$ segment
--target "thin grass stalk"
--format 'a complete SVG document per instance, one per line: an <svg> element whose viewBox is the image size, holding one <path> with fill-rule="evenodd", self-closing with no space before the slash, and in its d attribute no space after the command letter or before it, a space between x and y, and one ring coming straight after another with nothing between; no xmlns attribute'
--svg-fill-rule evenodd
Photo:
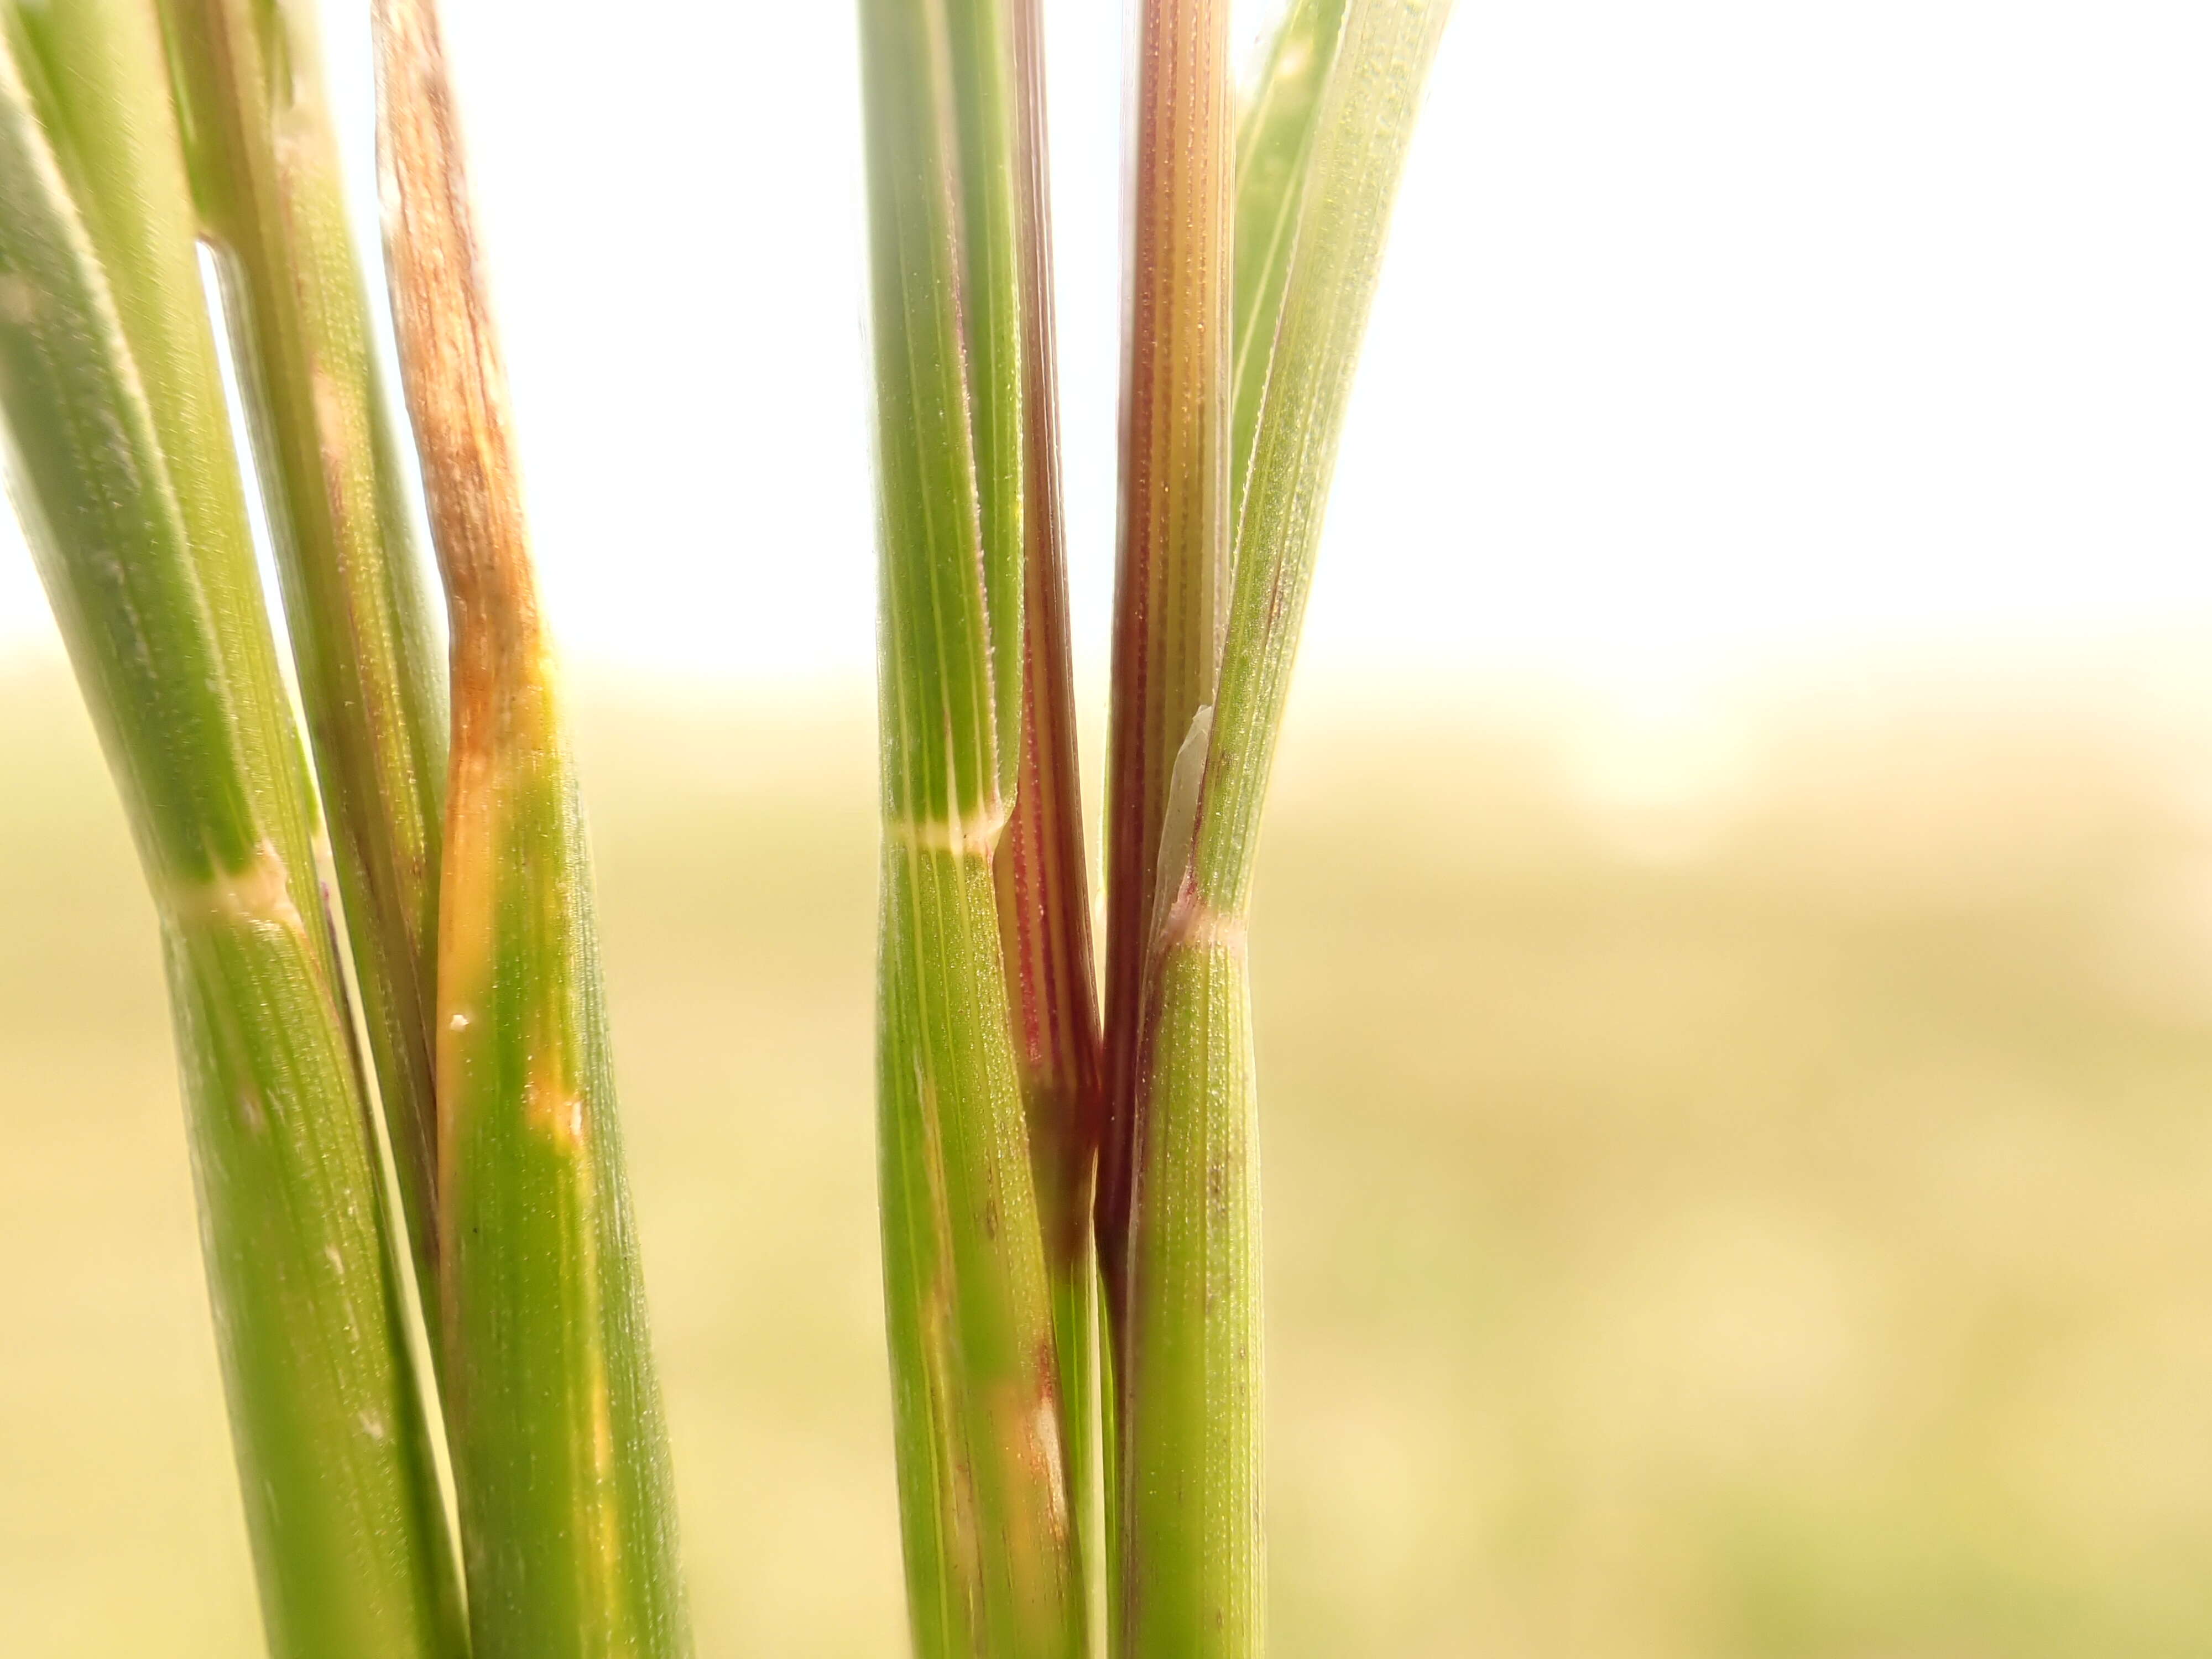
<svg viewBox="0 0 2212 1659"><path fill-rule="evenodd" d="M1024 589L1021 755L1012 812L994 862L1002 939L1012 998L1017 1051L1053 1304L1075 1571L1087 1605L1085 1624L1093 1646L1103 1638L1103 1501L1098 1435L1097 1271L1092 1222L1103 1077L1080 799L1065 563L1041 15L1038 0L1012 0L1018 112L1012 165L1018 182L1023 415Z"/></svg>
<svg viewBox="0 0 2212 1659"><path fill-rule="evenodd" d="M332 843L355 972L425 1308L435 1326L434 962L447 718L444 666L431 626L426 568L416 546L374 361L365 290L343 202L339 154L325 93L312 5L301 0L163 0L176 64L191 113L189 161L207 234L216 246L283 588L289 641Z"/></svg>
<svg viewBox="0 0 2212 1659"><path fill-rule="evenodd" d="M1231 170L1226 0L1145 0L1140 23L1122 417L1121 514L1107 781L1106 1119L1103 1133L1097 1226L1109 1312L1118 1314L1126 1252L1135 1048L1154 937L1160 850L1177 757L1212 698L1229 569L1228 444L1231 411Z"/></svg>
<svg viewBox="0 0 2212 1659"><path fill-rule="evenodd" d="M1107 775L1104 1091L1095 1220L1104 1306L1103 1417L1109 1647L1125 1652L1126 1574L1132 1564L1124 1413L1130 1206L1133 1184L1139 1034L1157 928L1160 848L1196 781L1186 754L1200 753L1211 705L1230 556L1229 520L1231 171L1226 0L1146 0L1139 13L1121 414L1121 501Z"/></svg>
<svg viewBox="0 0 2212 1659"><path fill-rule="evenodd" d="M982 561L998 797L1011 804L1016 796L1026 685L1024 625L1029 465L1027 332L1030 262L1024 255L1030 190L1022 160L1027 125L1024 73L1017 63L1014 14L1024 0L942 0L954 160L954 219L958 229L958 311L964 352L975 503Z"/></svg>
<svg viewBox="0 0 2212 1659"><path fill-rule="evenodd" d="M1123 1653L1255 1659L1265 1648L1258 1115L1246 945L1254 849L1343 416L1420 90L1448 13L1448 0L1349 0L1340 50L1321 100L1254 437L1251 470L1238 520L1235 592L1195 821L1155 959L1139 1048L1123 1386Z"/></svg>
<svg viewBox="0 0 2212 1659"><path fill-rule="evenodd" d="M993 64L1011 65L1004 11L975 0L863 0L860 7L878 395L884 829L878 1056L885 1291L911 1632L922 1659L1040 1659L1083 1651L1085 1616L1073 1541L1052 1304L1014 1035L994 869L1022 757L1024 514L993 503L1007 481L1024 489L1020 249L999 250L1001 209L1016 210L1004 233L1020 236L1021 204L1009 172L1018 140L1016 101Z"/></svg>
<svg viewBox="0 0 2212 1659"><path fill-rule="evenodd" d="M60 8L0 7L0 391L19 508L126 808L162 928L216 1328L269 1649L282 1659L450 1659L465 1652L449 1544L400 1319L399 1251L387 1216L332 936L316 876L316 814L259 591L196 259L191 209L156 15L146 0L81 0Z"/></svg>
<svg viewBox="0 0 2212 1659"><path fill-rule="evenodd" d="M490 318L441 31L429 0L377 0L379 151L399 358L449 609L453 713L438 960L439 1215L444 1378L476 1659L677 1659L691 1650L678 1569L672 1488L616 1112L585 833L526 536L506 383Z"/></svg>

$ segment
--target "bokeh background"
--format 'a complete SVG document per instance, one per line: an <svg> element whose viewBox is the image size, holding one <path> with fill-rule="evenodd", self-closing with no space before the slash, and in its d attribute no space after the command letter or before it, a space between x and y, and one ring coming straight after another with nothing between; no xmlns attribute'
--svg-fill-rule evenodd
<svg viewBox="0 0 2212 1659"><path fill-rule="evenodd" d="M2156 1659L2212 1652L2212 15L2179 0L1875 0L1849 7L1717 0L1461 0L1410 173L1345 452L1263 860L1254 951L1264 1094L1275 1652L1511 1659ZM552 611L574 669L625 1105L703 1655L894 1656L902 1643L875 1243L869 1063L873 869L872 609L851 8L449 1ZM113 799L21 548L0 540L0 1648L28 1659L250 1655L256 1621L207 1322L152 924ZM1123 8L1048 0L1075 610L1095 804L1111 569ZM372 239L362 9L329 0L327 40Z"/></svg>

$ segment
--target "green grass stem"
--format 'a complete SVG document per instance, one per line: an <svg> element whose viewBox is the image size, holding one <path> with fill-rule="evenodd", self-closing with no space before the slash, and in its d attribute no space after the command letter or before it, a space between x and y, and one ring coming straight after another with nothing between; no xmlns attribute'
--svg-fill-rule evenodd
<svg viewBox="0 0 2212 1659"><path fill-rule="evenodd" d="M927 1659L1048 1659L1084 1650L1085 1612L1071 1506L1053 1291L1030 1134L1013 1000L1058 1020L1061 1003L1033 1000L1025 977L1009 993L996 865L1025 758L1057 768L1058 741L1024 750L1024 700L1059 694L1030 665L1023 616L1036 453L1030 417L1041 278L1033 84L1018 62L1035 35L1000 0L863 0L861 13L878 397L884 830L879 975L878 1101L885 1283L910 1617L915 1650ZM1055 806L1034 818L1040 855L1057 859L1066 824ZM1036 963L1016 931L1013 960Z"/></svg>
<svg viewBox="0 0 2212 1659"><path fill-rule="evenodd" d="M344 207L338 151L324 90L312 5L304 0L163 0L193 137L187 159L222 277L242 391L266 495L290 642L344 904L352 960L426 1308L435 1304L434 961L447 719L444 666L431 626L427 570L416 544L374 361L365 293Z"/></svg>
<svg viewBox="0 0 2212 1659"><path fill-rule="evenodd" d="M1246 381L1261 400L1250 420L1252 458L1237 520L1234 589L1218 689L1188 817L1171 808L1165 857L1181 862L1180 882L1159 884L1164 924L1150 963L1134 1081L1127 1309L1119 1358L1120 1647L1135 1658L1254 1659L1265 1650L1258 1106L1246 942L1254 850L1343 416L1421 87L1448 14L1448 0L1350 0L1317 106L1292 227L1269 244L1288 252L1272 331L1259 297L1249 339L1272 339L1265 364ZM1186 745L1178 784L1197 773L1200 754ZM1267 171L1247 171L1248 185L1279 190ZM1273 207L1240 202L1240 217L1266 218ZM1286 27L1308 27L1315 13L1298 9Z"/></svg>
<svg viewBox="0 0 2212 1659"><path fill-rule="evenodd" d="M1155 933L1155 891L1176 757L1212 697L1228 578L1231 169L1226 0L1144 0L1136 90L1127 353L1124 368L1121 508L1107 778L1107 933L1104 997L1107 1083L1097 1225L1109 1310L1116 1309L1126 1253L1136 1039Z"/></svg>
<svg viewBox="0 0 2212 1659"><path fill-rule="evenodd" d="M431 0L378 0L379 151L386 201L386 249L402 371L451 617L453 716L438 959L439 1223L444 1381L477 1659L682 1659L691 1645L678 1563L673 1493L616 1110L585 831L528 546L508 402L475 234L441 30Z"/></svg>
<svg viewBox="0 0 2212 1659"><path fill-rule="evenodd" d="M197 262L192 210L155 12L146 0L82 0L67 7L0 7L0 382L17 498L78 677L125 800L162 927L216 1328L268 1643L280 1659L442 1659L465 1652L444 1517L400 1320L399 1251L391 1231L332 934L318 884L316 811L260 594Z"/></svg>

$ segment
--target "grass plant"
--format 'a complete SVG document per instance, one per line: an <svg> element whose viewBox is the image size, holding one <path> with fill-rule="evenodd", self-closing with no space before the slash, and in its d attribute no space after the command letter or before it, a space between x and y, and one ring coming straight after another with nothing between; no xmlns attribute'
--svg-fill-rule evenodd
<svg viewBox="0 0 2212 1659"><path fill-rule="evenodd" d="M689 1651L668 1471L613 1102L584 836L523 528L505 392L482 286L435 16L422 3L377 8L392 298L430 518L447 583L454 669L450 717L374 371L363 283L349 241L307 8L218 0L10 2L0 15L0 381L18 496L86 696L130 810L166 943L215 1307L270 1649L282 1656L675 1656ZM302 752L258 580L198 259L214 248L263 476L314 763ZM407 1333L410 1278L432 1322L442 1413L430 1413ZM465 1599L435 1473L438 1417L451 1433ZM396 1198L380 1169L380 1109L396 1164ZM327 906L321 871L334 861L344 915Z"/></svg>
<svg viewBox="0 0 2212 1659"><path fill-rule="evenodd" d="M1075 820L1049 363L1048 327L1039 106L1001 89L1036 84L1035 11L954 0L867 0L862 10L873 239L882 546L885 842L879 1067L888 1295L912 1614L925 1653L1043 1655L1096 1637L1066 1608L1103 1601L1107 1650L1142 1659L1261 1652L1264 1583L1256 1109L1245 936L1257 829L1346 397L1419 91L1449 9L1445 0L1298 0L1285 15L1239 124L1220 0L1147 0L1140 11L1134 108L1118 573L1108 777L1103 1024L1092 1033ZM1104 1536L1070 1549L1070 1517L1092 1513L1085 1449L1097 1437ZM1039 1346L1033 1285L1041 1258L1053 1288L1056 1348ZM1096 1268L1066 1225L1088 1194Z"/></svg>
<svg viewBox="0 0 2212 1659"><path fill-rule="evenodd" d="M198 1191L210 1286L270 1650L283 1656L434 1656L461 1652L445 1520L402 1322L404 1259L393 1238L318 859L319 818L262 603L197 262L193 215L157 15L143 0L91 0L56 9L8 6L0 26L0 374L19 506L132 824L163 936Z"/></svg>
<svg viewBox="0 0 2212 1659"><path fill-rule="evenodd" d="M668 1458L616 1109L588 850L434 0L373 0L388 300L448 628L442 669L345 209L308 0L0 0L0 388L19 502L135 831L166 948L217 1327L270 1648L298 1658L680 1659L690 1650ZM1349 386L1419 91L1449 0L1293 0L1240 114L1224 0L1144 0L1138 21L1102 988L1095 981L1066 599L1039 0L860 0L880 488L882 843L877 1024L880 1209L911 1638L923 1659L1247 1659L1264 1639L1257 1111L1245 942L1258 824ZM199 260L211 252L272 532L281 600L261 592ZM276 649L282 616L310 744L303 748ZM458 1563L434 1469L442 1434L457 1494ZM409 1318L422 1307L434 1376L416 1375Z"/></svg>

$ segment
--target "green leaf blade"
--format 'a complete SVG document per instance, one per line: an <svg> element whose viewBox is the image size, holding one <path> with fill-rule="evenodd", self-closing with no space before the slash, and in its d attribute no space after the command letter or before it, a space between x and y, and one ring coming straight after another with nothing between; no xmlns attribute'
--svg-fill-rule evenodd
<svg viewBox="0 0 2212 1659"><path fill-rule="evenodd" d="M1235 208L1232 439L1230 475L1233 496L1240 505L1292 256L1318 118L1341 34L1347 0L1295 0L1273 37L1256 88L1237 125Z"/></svg>
<svg viewBox="0 0 2212 1659"><path fill-rule="evenodd" d="M1236 526L1236 579L1194 856L1197 885L1210 908L1242 917L1249 903L1254 851L1346 405L1379 271L1392 204L1419 111L1419 94L1449 14L1449 0L1349 0L1341 40L1316 120L1275 334L1253 424L1252 454Z"/></svg>
<svg viewBox="0 0 2212 1659"><path fill-rule="evenodd" d="M995 657L971 389L966 368L958 121L952 64L952 25L947 0L864 0L861 11L877 389L879 539L901 555L882 562L881 680L884 687L885 787L896 813L914 823L1000 823L1006 811L999 717L1007 676L1018 679L1018 661Z"/></svg>

